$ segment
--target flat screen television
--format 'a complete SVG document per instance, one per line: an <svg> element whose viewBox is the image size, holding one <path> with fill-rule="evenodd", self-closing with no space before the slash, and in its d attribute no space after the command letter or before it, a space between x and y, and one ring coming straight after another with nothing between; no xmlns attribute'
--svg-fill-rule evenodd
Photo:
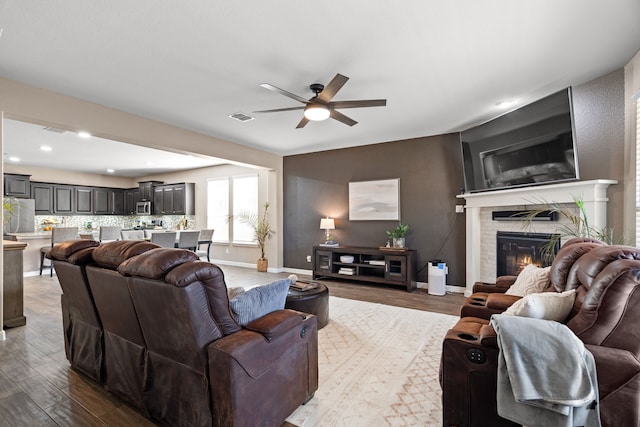
<svg viewBox="0 0 640 427"><path fill-rule="evenodd" d="M465 192L475 192L525 186L538 185L579 179L575 139L571 87L524 106L482 124L461 132L461 139L465 187Z"/></svg>

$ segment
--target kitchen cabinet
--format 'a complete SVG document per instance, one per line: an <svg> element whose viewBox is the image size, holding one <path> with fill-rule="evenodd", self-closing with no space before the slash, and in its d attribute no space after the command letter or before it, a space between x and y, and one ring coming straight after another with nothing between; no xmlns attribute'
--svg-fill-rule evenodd
<svg viewBox="0 0 640 427"><path fill-rule="evenodd" d="M53 214L53 184L41 183L37 183L31 182L31 198L35 200L35 215L48 215Z"/></svg>
<svg viewBox="0 0 640 427"><path fill-rule="evenodd" d="M75 190L74 186L66 185L53 185L53 214L71 215L75 213Z"/></svg>
<svg viewBox="0 0 640 427"><path fill-rule="evenodd" d="M143 182L139 182L139 188L140 192L139 196L139 200L134 201L152 201L154 198L154 188L159 185L164 183L161 181L145 181Z"/></svg>
<svg viewBox="0 0 640 427"><path fill-rule="evenodd" d="M195 215L195 183L179 183L177 184L161 185L154 187L153 208L153 214L158 215Z"/></svg>
<svg viewBox="0 0 640 427"><path fill-rule="evenodd" d="M16 174L4 174L4 196L10 197L21 198L31 198L30 181L30 175Z"/></svg>
<svg viewBox="0 0 640 427"><path fill-rule="evenodd" d="M93 214L106 214L121 215L125 214L125 189L103 188L93 188L94 206Z"/></svg>
<svg viewBox="0 0 640 427"><path fill-rule="evenodd" d="M93 214L93 189L90 187L75 187L75 195L76 213L81 214L86 214L88 215Z"/></svg>
<svg viewBox="0 0 640 427"><path fill-rule="evenodd" d="M141 192L139 187L137 188L126 189L124 192L125 198L125 215L132 215L136 214L136 203L141 200Z"/></svg>

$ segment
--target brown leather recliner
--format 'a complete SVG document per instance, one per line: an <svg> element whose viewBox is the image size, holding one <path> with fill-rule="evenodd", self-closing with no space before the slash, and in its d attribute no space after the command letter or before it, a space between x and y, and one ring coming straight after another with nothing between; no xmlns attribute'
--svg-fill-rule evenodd
<svg viewBox="0 0 640 427"><path fill-rule="evenodd" d="M603 426L640 426L640 309L640 249L621 246L599 246L582 253L567 270L564 282L555 282L554 287L557 292L576 288L576 299L566 324L582 341L595 358L598 380L601 422ZM463 317L447 334L443 343L440 377L443 394L443 426L510 426L517 425L497 415L496 406L496 383L498 350L495 332L487 319L475 317Z"/></svg>
<svg viewBox="0 0 640 427"><path fill-rule="evenodd" d="M215 265L197 260L197 256L187 250L155 248L130 257L131 251L124 246L133 242L110 242L91 250L95 264L85 265L87 281L104 329L104 385L162 424L182 426L280 426L297 407L311 398L318 386L317 320L315 316L288 310L278 310L253 321L244 328L238 325L230 311L223 272ZM71 242L68 249L62 253L52 250L52 257L59 265L70 264L75 243ZM78 277L60 276L60 281L74 280Z"/></svg>
<svg viewBox="0 0 640 427"><path fill-rule="evenodd" d="M515 283L517 276L502 276L497 278L495 283L476 282L473 287L473 293L464 302L461 308L461 317L477 317L489 320L491 315L501 313L522 297L504 293ZM567 241L555 257L550 268L550 283L547 291L563 292L569 272L575 261L585 253L596 247L607 245L599 240L588 238L575 238Z"/></svg>

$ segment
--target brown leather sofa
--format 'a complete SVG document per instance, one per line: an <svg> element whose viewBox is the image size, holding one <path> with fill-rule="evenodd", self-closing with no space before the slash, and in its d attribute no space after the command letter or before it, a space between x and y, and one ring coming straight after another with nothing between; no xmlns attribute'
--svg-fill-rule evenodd
<svg viewBox="0 0 640 427"><path fill-rule="evenodd" d="M318 385L316 317L290 310L278 310L253 321L243 328L237 324L230 310L223 272L215 265L201 261L192 251L160 248L152 243L137 241L118 241L100 245L96 242L76 240L56 245L47 255L52 259L63 291L62 304L67 355L72 367L88 375L161 424L176 426L280 426L297 407L312 397Z"/></svg>
<svg viewBox="0 0 640 427"><path fill-rule="evenodd" d="M585 345L595 358L598 378L600 415L603 426L640 426L640 249L621 246L608 246L595 242L578 242L562 247L551 267L551 291L560 292L576 288L576 299L566 324ZM465 315L447 334L443 343L440 378L443 394L443 426L512 426L517 425L497 415L496 404L496 380L498 353L496 335L488 320L492 314L500 309L497 304L491 304L493 292L483 302L464 312L475 316ZM464 304L473 302L471 296ZM477 290L486 290L481 286ZM509 305L505 300L502 305Z"/></svg>

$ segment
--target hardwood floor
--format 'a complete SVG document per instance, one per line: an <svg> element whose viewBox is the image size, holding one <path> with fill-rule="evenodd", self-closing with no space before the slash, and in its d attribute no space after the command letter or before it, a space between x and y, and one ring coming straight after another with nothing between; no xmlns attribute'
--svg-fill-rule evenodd
<svg viewBox="0 0 640 427"><path fill-rule="evenodd" d="M113 395L69 367L64 352L60 303L60 287L56 277L43 276L26 277L24 281L24 309L28 325L6 330L7 339L0 342L0 427L35 426L152 426L156 425ZM333 296L387 304L421 310L457 315L464 297L460 294L441 296L431 296L423 289L410 293L398 288L331 281L324 281ZM225 279L229 287L246 286L265 283L280 277L288 277L288 273L259 273L251 269L226 266L221 266L225 274ZM282 427L291 427L288 422Z"/></svg>

